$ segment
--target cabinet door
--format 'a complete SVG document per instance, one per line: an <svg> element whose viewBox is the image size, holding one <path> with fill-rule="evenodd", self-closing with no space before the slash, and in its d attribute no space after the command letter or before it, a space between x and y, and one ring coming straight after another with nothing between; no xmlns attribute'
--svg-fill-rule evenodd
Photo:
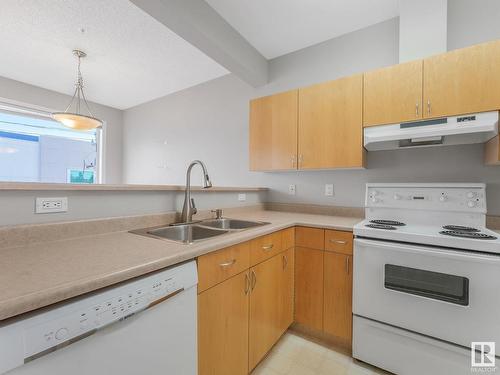
<svg viewBox="0 0 500 375"><path fill-rule="evenodd" d="M338 253L325 252L324 257L324 331L329 334L335 336L343 341L350 347L352 334L352 256Z"/></svg>
<svg viewBox="0 0 500 375"><path fill-rule="evenodd" d="M280 311L279 302L281 297L280 292L280 281L283 269L281 253L250 269L250 277L252 286L250 296L249 329L249 370L252 370L267 353L275 343L281 335L280 328Z"/></svg>
<svg viewBox="0 0 500 375"><path fill-rule="evenodd" d="M362 74L300 89L299 90L299 124L298 139L299 169L347 168L356 167L362 167L364 163L364 154L362 130Z"/></svg>
<svg viewBox="0 0 500 375"><path fill-rule="evenodd" d="M363 116L364 126L370 126L384 124L398 123L407 121L411 121L422 118L422 92L423 88L422 84L423 64L423 60L418 60L364 73L364 89Z"/></svg>
<svg viewBox="0 0 500 375"><path fill-rule="evenodd" d="M319 331L323 330L323 261L324 251L301 247L296 247L295 254L295 322L312 329Z"/></svg>
<svg viewBox="0 0 500 375"><path fill-rule="evenodd" d="M484 160L486 165L500 165L500 139L498 135L489 141L488 141L485 146Z"/></svg>
<svg viewBox="0 0 500 375"><path fill-rule="evenodd" d="M297 139L298 90L290 91L266 97L255 99L250 102L250 134L249 138L250 166L250 170L279 170L296 169Z"/></svg>
<svg viewBox="0 0 500 375"><path fill-rule="evenodd" d="M424 60L424 117L437 117L463 114L500 109L500 41L494 41L438 55Z"/></svg>
<svg viewBox="0 0 500 375"><path fill-rule="evenodd" d="M279 321L279 328L280 334L285 332L293 322L294 300L294 248L291 248L281 254L282 262L282 267L279 290L280 296L278 304L280 310L279 313L280 320Z"/></svg>
<svg viewBox="0 0 500 375"><path fill-rule="evenodd" d="M244 272L229 279L203 292L198 295L198 363L200 375L248 375L248 332L249 284L248 273Z"/></svg>

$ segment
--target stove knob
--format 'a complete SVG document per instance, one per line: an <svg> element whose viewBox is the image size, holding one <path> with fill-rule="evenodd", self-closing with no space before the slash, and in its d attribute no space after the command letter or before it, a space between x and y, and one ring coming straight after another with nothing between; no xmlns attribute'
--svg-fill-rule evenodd
<svg viewBox="0 0 500 375"><path fill-rule="evenodd" d="M371 198L371 200L373 203L377 203L381 200L380 199L374 196Z"/></svg>
<svg viewBox="0 0 500 375"><path fill-rule="evenodd" d="M474 208L476 206L476 202L474 201L469 201L468 200L467 205L469 208Z"/></svg>
<svg viewBox="0 0 500 375"><path fill-rule="evenodd" d="M442 195L439 197L439 201L441 202L445 202L447 200L447 196L446 195Z"/></svg>
<svg viewBox="0 0 500 375"><path fill-rule="evenodd" d="M475 197L476 195L476 193L472 191L470 191L466 194L467 198L471 199Z"/></svg>
<svg viewBox="0 0 500 375"><path fill-rule="evenodd" d="M393 199L396 200L400 200L401 198L402 197L398 194L394 194Z"/></svg>

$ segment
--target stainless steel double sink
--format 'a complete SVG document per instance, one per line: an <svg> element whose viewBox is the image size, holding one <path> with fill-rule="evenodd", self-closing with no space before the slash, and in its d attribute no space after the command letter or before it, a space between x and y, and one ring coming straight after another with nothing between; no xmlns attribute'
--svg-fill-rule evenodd
<svg viewBox="0 0 500 375"><path fill-rule="evenodd" d="M218 236L231 232L239 231L269 224L268 222L251 221L225 218L219 219L210 219L188 224L180 224L142 229L131 231L133 233L150 237L174 241L186 244L192 243Z"/></svg>

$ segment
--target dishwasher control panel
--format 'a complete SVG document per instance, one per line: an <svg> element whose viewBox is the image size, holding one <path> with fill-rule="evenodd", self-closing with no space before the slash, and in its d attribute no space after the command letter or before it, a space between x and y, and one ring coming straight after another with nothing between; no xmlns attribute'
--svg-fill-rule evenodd
<svg viewBox="0 0 500 375"><path fill-rule="evenodd" d="M6 327L0 327L0 347L2 347L3 333L12 332L21 335L24 349L22 355L23 362L28 362L76 341L80 340L109 325L126 319L175 296L178 293L197 284L196 265L194 261L185 264L140 278L92 295L40 313ZM2 369L0 365L0 374Z"/></svg>

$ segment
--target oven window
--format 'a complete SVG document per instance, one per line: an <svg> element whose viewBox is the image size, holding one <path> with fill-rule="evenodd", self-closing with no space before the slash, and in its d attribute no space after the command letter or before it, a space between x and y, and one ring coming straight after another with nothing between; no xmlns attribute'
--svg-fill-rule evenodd
<svg viewBox="0 0 500 375"><path fill-rule="evenodd" d="M401 266L389 264L385 264L385 287L389 289L448 302L460 305L467 306L469 302L469 280L464 277Z"/></svg>

